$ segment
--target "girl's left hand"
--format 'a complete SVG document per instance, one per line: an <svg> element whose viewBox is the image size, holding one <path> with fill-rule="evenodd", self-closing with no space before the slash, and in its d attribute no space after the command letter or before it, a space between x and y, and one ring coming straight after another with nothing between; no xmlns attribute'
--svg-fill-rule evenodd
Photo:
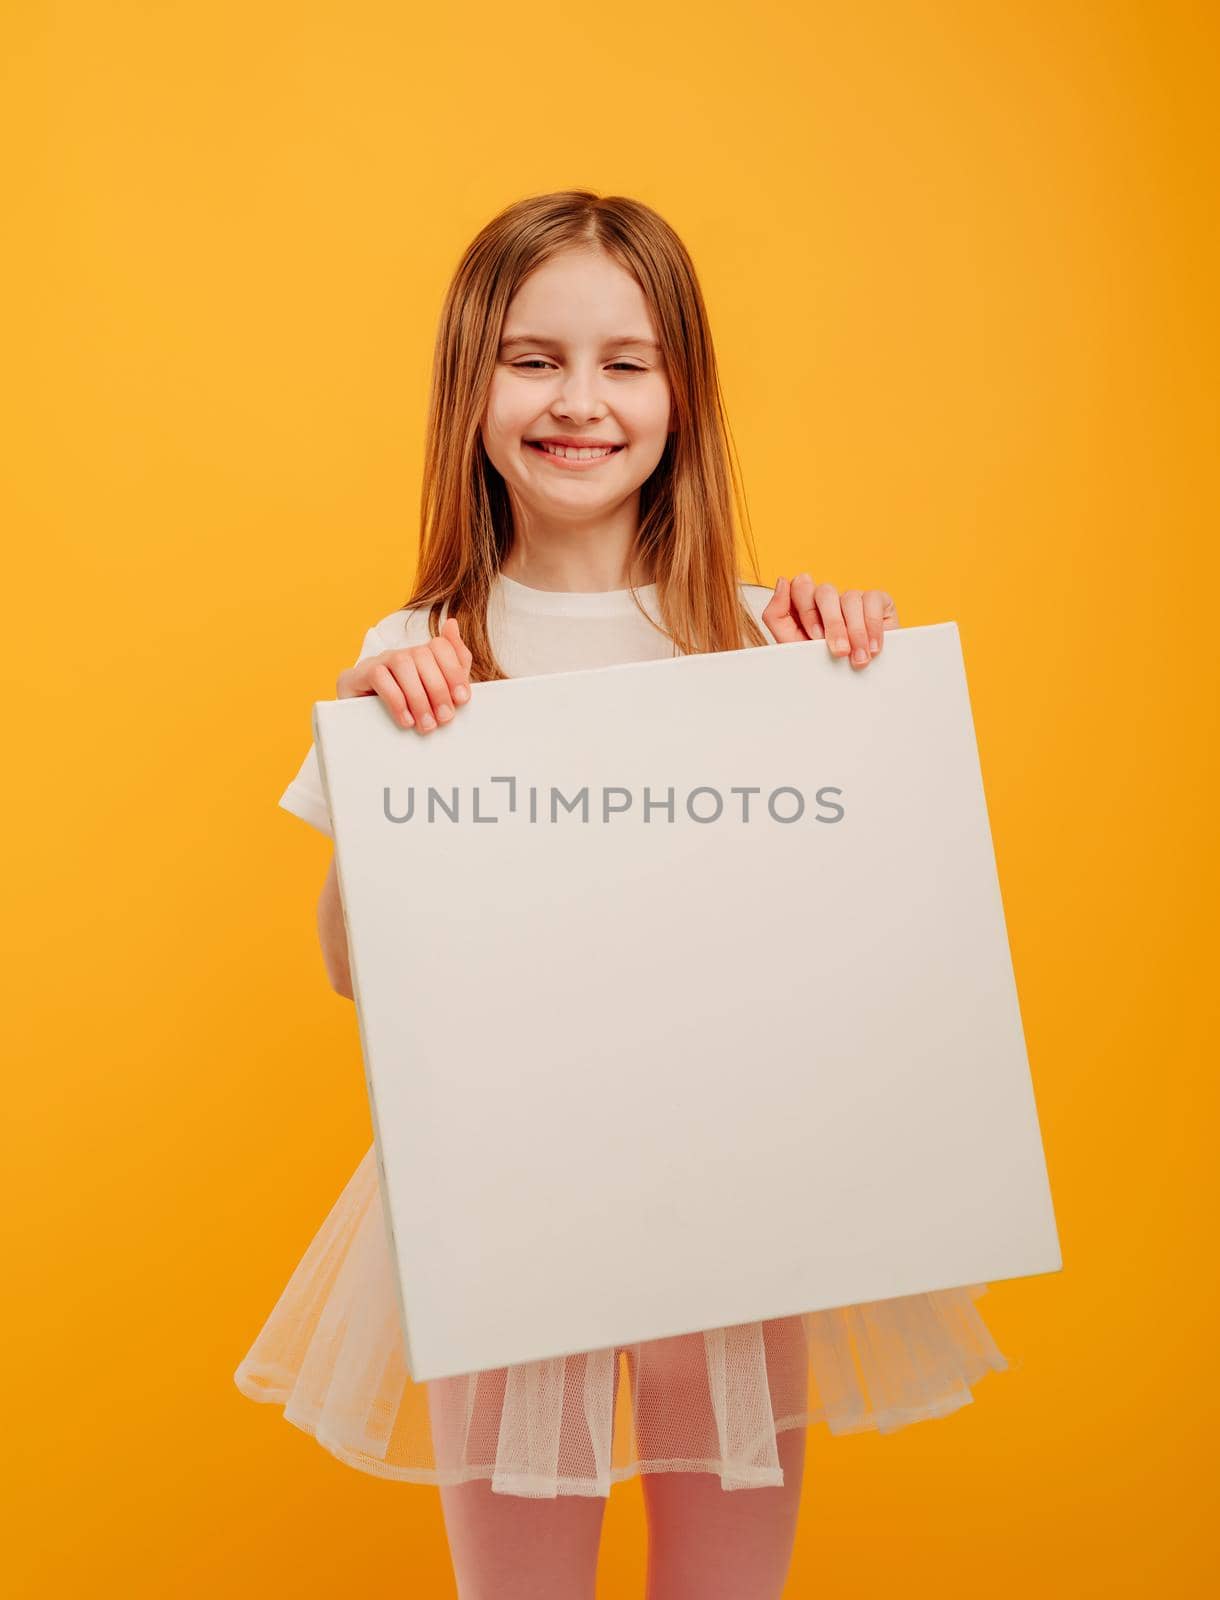
<svg viewBox="0 0 1220 1600"><path fill-rule="evenodd" d="M815 584L808 573L800 573L790 582L782 576L778 581L773 595L761 615L777 642L826 638L831 653L842 658L850 652L853 667L866 666L882 649L883 631L900 627L895 606L889 592L878 590L846 590L840 595L830 583Z"/></svg>

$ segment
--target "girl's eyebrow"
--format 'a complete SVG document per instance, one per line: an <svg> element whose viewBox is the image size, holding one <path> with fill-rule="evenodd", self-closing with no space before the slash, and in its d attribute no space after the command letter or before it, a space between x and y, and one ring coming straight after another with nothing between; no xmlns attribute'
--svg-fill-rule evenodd
<svg viewBox="0 0 1220 1600"><path fill-rule="evenodd" d="M517 345L525 345L533 347L549 346L562 347L563 341L538 335L528 334L520 334L502 340L500 346L501 351ZM650 338L630 336L621 336L604 340L604 348L627 346L640 346L650 348L659 354L660 348L658 343Z"/></svg>

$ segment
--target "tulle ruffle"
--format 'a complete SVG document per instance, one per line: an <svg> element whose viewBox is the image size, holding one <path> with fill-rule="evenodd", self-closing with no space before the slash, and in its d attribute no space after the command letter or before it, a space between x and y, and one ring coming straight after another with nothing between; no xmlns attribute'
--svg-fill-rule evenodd
<svg viewBox="0 0 1220 1600"><path fill-rule="evenodd" d="M1008 1367L974 1304L987 1288L981 1284L655 1340L417 1384L407 1374L374 1156L370 1147L312 1241L234 1376L243 1395L282 1406L284 1417L345 1463L379 1477L441 1486L488 1478L494 1491L525 1496L608 1495L613 1483L646 1471L715 1472L725 1490L782 1484L776 1437L786 1429L824 1422L834 1435L874 1429L884 1433L964 1407L983 1374Z"/></svg>

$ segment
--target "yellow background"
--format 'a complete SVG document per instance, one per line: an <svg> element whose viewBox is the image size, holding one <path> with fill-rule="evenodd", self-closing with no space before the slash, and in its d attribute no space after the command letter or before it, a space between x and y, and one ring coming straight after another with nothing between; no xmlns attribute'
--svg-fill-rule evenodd
<svg viewBox="0 0 1220 1600"><path fill-rule="evenodd" d="M441 295L468 238L509 199L571 184L639 196L672 220L693 253L711 310L766 583L805 567L837 586L888 587L907 626L955 619L961 629L1015 967L1065 1260L1062 1274L995 1285L980 1309L1019 1370L987 1377L964 1412L884 1438L813 1432L790 1595L1198 1595L1214 1576L1215 1345L1211 1167L1217 1106L1211 755L1216 707L1216 10L1203 4L636 4L552 10L494 5L9 3L0 62L9 244L4 251L7 844L6 1376L2 1464L9 1593L61 1596L452 1594L437 1491L359 1475L232 1386L232 1370L371 1136L353 1010L327 988L312 919L329 846L275 804L309 744L311 708L410 584L430 352ZM639 1595L644 1553L639 1480L614 1488L604 1530L599 1598Z"/></svg>

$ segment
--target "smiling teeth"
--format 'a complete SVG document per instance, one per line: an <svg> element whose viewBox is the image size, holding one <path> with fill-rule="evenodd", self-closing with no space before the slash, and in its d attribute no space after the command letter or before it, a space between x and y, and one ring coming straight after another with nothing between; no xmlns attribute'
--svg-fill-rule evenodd
<svg viewBox="0 0 1220 1600"><path fill-rule="evenodd" d="M564 457L568 459L582 460L598 458L613 453L612 447L607 447L595 449L554 446L543 442L541 447L545 452Z"/></svg>

